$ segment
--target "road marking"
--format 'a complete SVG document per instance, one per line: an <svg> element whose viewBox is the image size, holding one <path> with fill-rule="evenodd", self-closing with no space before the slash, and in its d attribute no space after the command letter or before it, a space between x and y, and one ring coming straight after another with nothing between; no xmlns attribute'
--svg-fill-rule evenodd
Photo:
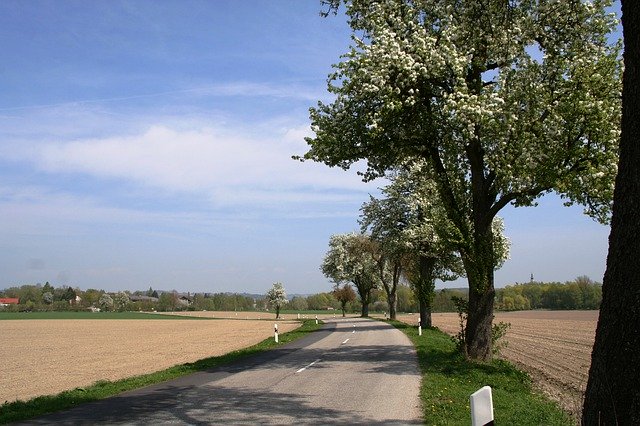
<svg viewBox="0 0 640 426"><path fill-rule="evenodd" d="M301 372L312 366L321 360L319 359L316 360L308 365L296 371L296 374Z"/></svg>
<svg viewBox="0 0 640 426"><path fill-rule="evenodd" d="M346 344L350 339L346 339L346 340L342 342L342 344Z"/></svg>

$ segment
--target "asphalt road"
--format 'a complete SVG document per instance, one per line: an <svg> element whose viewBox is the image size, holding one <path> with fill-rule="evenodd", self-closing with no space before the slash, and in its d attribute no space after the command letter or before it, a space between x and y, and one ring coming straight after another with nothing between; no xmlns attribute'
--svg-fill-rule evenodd
<svg viewBox="0 0 640 426"><path fill-rule="evenodd" d="M422 424L418 398L420 379L415 351L411 343L403 333L384 323L363 319L336 319L328 322L323 329L295 342L236 363L134 391L127 392L108 399L79 406L74 409L34 419L23 424L39 425L50 424L199 424L385 424Z"/></svg>

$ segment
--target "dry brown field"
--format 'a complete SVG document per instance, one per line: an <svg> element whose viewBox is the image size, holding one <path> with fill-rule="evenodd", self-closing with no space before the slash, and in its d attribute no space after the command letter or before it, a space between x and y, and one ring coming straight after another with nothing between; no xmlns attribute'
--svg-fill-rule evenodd
<svg viewBox="0 0 640 426"><path fill-rule="evenodd" d="M208 318L229 319L241 319L245 320L250 319L271 320L275 320L275 312L269 312L252 311L240 312L215 311L182 311L184 312L164 313L160 313L163 315L171 315L188 316ZM317 314L317 319L341 317L341 311L328 311L325 313ZM280 319L285 320L298 320L298 314L285 313L280 315ZM316 314L300 314L299 319L313 319L316 315ZM346 317L355 317L359 315L349 314Z"/></svg>
<svg viewBox="0 0 640 426"><path fill-rule="evenodd" d="M501 357L510 361L530 374L536 387L553 399L559 402L565 410L575 415L581 410L583 396L586 385L599 311L521 311L517 312L496 312L494 322L504 322L512 324L504 339L509 343L501 352ZM446 333L455 334L459 329L459 321L456 313L437 313L432 316L433 324ZM417 325L418 315L402 315L400 320Z"/></svg>
<svg viewBox="0 0 640 426"><path fill-rule="evenodd" d="M223 354L255 344L273 335L273 315L267 320L242 320L234 318L209 321L151 319L129 320L86 319L76 320L5 320L1 322L3 343L0 347L0 359L2 363L2 372L0 376L0 402L29 399L38 396L58 393L62 391L90 385L100 380L114 380L157 371L176 365ZM279 331L283 333L298 327L299 323L294 321L278 320Z"/></svg>

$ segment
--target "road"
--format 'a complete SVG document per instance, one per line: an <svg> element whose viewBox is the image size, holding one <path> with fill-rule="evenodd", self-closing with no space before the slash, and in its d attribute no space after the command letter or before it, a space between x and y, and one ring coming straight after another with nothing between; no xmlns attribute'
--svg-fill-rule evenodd
<svg viewBox="0 0 640 426"><path fill-rule="evenodd" d="M403 333L384 323L360 318L328 320L322 329L304 338L278 348L236 363L123 394L104 400L79 406L74 409L34 419L22 424L38 425L51 424L273 424L422 424L419 397L420 378L415 351L410 341Z"/></svg>

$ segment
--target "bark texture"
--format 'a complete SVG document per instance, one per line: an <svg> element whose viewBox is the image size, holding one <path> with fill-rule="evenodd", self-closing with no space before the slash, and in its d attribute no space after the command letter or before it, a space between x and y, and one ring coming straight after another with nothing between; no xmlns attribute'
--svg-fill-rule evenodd
<svg viewBox="0 0 640 426"><path fill-rule="evenodd" d="M640 425L640 263L638 259L640 252L640 3L636 0L622 1L622 18L625 49L624 54L625 69L623 79L622 119L618 174L616 182L607 266L603 281L603 296L583 409L583 425Z"/></svg>

